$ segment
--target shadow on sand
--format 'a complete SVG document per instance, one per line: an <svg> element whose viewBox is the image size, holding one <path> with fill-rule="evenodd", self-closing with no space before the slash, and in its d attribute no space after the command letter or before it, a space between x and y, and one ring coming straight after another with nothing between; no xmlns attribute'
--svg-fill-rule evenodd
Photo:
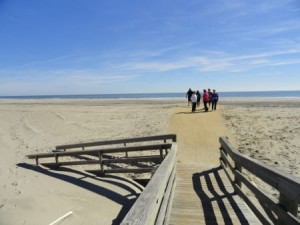
<svg viewBox="0 0 300 225"><path fill-rule="evenodd" d="M235 224L233 218L240 220L240 224L249 225L249 223L233 197L235 196L234 190L228 191L225 186L220 175L221 167L217 167L210 170L199 173L194 173L192 177L194 189L198 196L201 202L203 208L205 220L206 224L211 225L219 224L220 221L217 221L216 212L216 208L218 208L221 214L223 219L222 223L226 225L231 225ZM228 204L224 202L230 203Z"/></svg>
<svg viewBox="0 0 300 225"><path fill-rule="evenodd" d="M203 113L207 113L211 111L207 111L207 112L204 110L200 109L193 112L191 111L178 112L175 114L194 114Z"/></svg>
<svg viewBox="0 0 300 225"><path fill-rule="evenodd" d="M139 193L129 186L124 183L127 183L134 186L141 191L144 190L140 186L133 182L127 179L118 176L106 175L104 179L100 177L96 177L86 173L68 168L61 167L58 171L69 173L69 174L56 173L50 170L46 170L41 168L41 167L24 163L17 164L19 167L37 172L58 179L65 181L69 183L85 189L92 192L105 197L123 206L122 207L119 213L116 218L112 222L113 225L120 224L123 219L126 215L138 197ZM126 197L118 193L82 179L89 178L99 181L108 183L114 185L127 191L130 193ZM74 174L80 175L83 177L78 178L71 175ZM110 180L106 178L111 178Z"/></svg>

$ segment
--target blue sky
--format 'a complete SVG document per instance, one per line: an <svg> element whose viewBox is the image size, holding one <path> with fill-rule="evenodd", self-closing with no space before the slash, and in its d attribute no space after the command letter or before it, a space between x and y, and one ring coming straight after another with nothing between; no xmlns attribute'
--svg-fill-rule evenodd
<svg viewBox="0 0 300 225"><path fill-rule="evenodd" d="M120 93L185 92L189 87L193 89L214 88L220 91L296 90L300 90L300 0L189 0L155 0L151 1L123 0L0 0L0 95L87 94Z"/></svg>

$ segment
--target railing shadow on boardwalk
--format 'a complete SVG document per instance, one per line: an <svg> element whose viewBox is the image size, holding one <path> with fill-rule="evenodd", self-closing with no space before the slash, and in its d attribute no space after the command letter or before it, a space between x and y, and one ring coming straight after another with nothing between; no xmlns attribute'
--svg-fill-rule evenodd
<svg viewBox="0 0 300 225"><path fill-rule="evenodd" d="M45 170L40 167L24 163L18 163L17 166L25 169L32 170L51 177L65 181L72 184L88 190L97 194L105 197L123 206L122 207L119 213L116 218L112 221L112 225L116 225L120 223L126 215L140 194L136 192L136 191L123 183L126 182L134 186L142 192L142 188L133 182L127 179L121 177L110 175L105 175L106 179L101 179L100 177L96 177L83 172L68 168L60 167L59 171L70 173L68 175L51 171L52 170ZM129 192L131 194L124 196L118 193L82 179L86 177L111 184L123 189ZM83 176L81 178L73 177L71 173L81 175ZM114 180L109 180L106 178L113 178ZM115 180L119 180L119 182Z"/></svg>
<svg viewBox="0 0 300 225"><path fill-rule="evenodd" d="M218 224L216 213L216 207L218 207L224 221L223 221L225 225L230 225L234 224L232 218L236 218L244 225L248 225L249 223L243 214L243 213L234 199L235 194L233 190L229 192L226 188L222 180L220 175L221 167L217 167L209 170L198 173L194 173L192 176L193 184L194 189L197 194L202 205L206 224L211 225ZM230 206L224 203L224 199L229 202ZM213 177L216 183L213 183L212 178ZM235 215L231 215L233 210ZM218 186L218 191L216 190Z"/></svg>

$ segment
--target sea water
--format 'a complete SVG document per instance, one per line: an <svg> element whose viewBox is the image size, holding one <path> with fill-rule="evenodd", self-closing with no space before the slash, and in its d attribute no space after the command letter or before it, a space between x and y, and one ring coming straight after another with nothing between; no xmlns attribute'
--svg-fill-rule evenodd
<svg viewBox="0 0 300 225"><path fill-rule="evenodd" d="M141 98L185 98L187 93L179 92L176 93L137 93L115 94L100 94L66 95L45 95L11 96L0 96L1 99L119 99L126 98L124 99L134 98L132 99ZM219 96L223 98L300 98L300 91L249 91L245 92L218 92Z"/></svg>

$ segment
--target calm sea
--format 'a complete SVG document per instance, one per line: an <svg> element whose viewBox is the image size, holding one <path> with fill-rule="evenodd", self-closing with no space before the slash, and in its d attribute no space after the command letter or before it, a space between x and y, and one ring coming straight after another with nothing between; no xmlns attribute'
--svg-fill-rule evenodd
<svg viewBox="0 0 300 225"><path fill-rule="evenodd" d="M112 99L125 98L181 98L185 98L186 93L134 93L130 94L102 94L80 95L43 95L21 96L0 96L1 99L55 99L94 99L109 99L114 98ZM300 98L300 91L254 91L252 92L218 92L220 97L225 98L253 98L257 97L258 98L268 97L275 98Z"/></svg>

